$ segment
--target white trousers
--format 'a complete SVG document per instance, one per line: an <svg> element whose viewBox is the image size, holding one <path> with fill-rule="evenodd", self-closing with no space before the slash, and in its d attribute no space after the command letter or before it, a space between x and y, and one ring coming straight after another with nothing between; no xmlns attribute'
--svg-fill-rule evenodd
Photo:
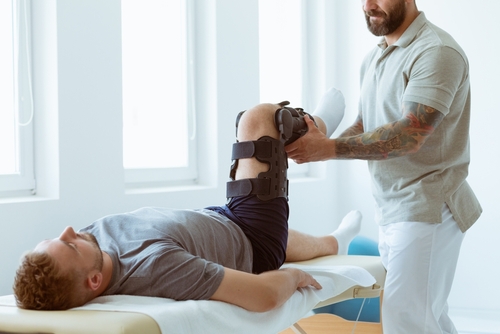
<svg viewBox="0 0 500 334"><path fill-rule="evenodd" d="M382 325L384 334L425 334L458 333L447 313L448 309L447 301L454 277L460 249L464 235L460 230L449 209L445 203L442 212L443 220L442 224L436 224L417 222L401 222L379 227L379 249L382 261L387 271L382 303Z"/></svg>

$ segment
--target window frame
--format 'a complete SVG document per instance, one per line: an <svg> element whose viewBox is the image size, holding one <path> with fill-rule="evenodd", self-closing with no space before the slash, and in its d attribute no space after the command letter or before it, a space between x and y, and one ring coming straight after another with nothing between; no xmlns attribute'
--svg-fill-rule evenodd
<svg viewBox="0 0 500 334"><path fill-rule="evenodd" d="M187 96L186 106L188 129L187 147L188 151L188 159L187 166L183 167L147 168L124 168L124 179L126 188L136 188L161 187L171 185L185 184L187 185L196 184L198 179L197 156L196 120L195 89L195 70L194 65L196 41L195 38L196 33L194 29L195 25L195 2L191 0L185 0L186 28L186 46L187 66L186 70Z"/></svg>
<svg viewBox="0 0 500 334"><path fill-rule="evenodd" d="M16 149L18 169L16 173L0 175L0 194L9 196L14 193L23 195L36 193L36 186L34 166L34 148L33 135L34 107L32 83L32 62L31 53L32 47L31 40L32 36L31 27L31 2L28 0L12 1L13 36L14 62L14 95L16 119L16 134L17 132Z"/></svg>

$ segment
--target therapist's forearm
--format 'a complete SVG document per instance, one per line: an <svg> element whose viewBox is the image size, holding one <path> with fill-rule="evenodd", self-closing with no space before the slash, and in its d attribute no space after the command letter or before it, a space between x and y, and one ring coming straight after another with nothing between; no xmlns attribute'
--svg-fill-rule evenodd
<svg viewBox="0 0 500 334"><path fill-rule="evenodd" d="M361 116L358 117L355 123L349 130L344 132L340 137L336 139L335 148L335 153L336 159L349 159L380 160L398 157L418 152L422 146L443 120L444 116L441 112L431 107L421 104L413 102L404 102L402 106L402 118L396 121L382 125L375 129L369 132L364 132Z"/></svg>
<svg viewBox="0 0 500 334"><path fill-rule="evenodd" d="M351 159L374 160L381 160L398 157L417 152L426 138L427 134L423 134L419 129L414 127L410 120L406 119L402 119L382 126L372 131L347 137L340 137L335 140L335 159Z"/></svg>
<svg viewBox="0 0 500 334"><path fill-rule="evenodd" d="M364 128L361 116L359 114L358 116L354 123L348 128L341 133L338 138L347 137L349 137L357 135L364 133Z"/></svg>

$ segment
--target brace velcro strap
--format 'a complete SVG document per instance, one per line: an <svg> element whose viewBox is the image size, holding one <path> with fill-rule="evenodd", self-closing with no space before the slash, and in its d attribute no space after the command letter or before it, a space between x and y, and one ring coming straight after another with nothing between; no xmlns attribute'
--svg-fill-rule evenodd
<svg viewBox="0 0 500 334"><path fill-rule="evenodd" d="M232 159L235 160L245 158L257 157L266 159L272 157L272 146L270 142L266 141L245 141L243 142L238 142L233 144L232 151Z"/></svg>
<svg viewBox="0 0 500 334"><path fill-rule="evenodd" d="M246 196L251 194L256 195L269 195L270 191L271 181L270 179L261 179L255 178L253 179L242 179L234 181L227 182L227 197Z"/></svg>

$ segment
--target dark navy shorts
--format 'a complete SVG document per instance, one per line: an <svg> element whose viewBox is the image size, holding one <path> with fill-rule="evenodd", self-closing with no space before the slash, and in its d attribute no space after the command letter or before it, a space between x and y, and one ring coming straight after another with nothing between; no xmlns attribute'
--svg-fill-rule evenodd
<svg viewBox="0 0 500 334"><path fill-rule="evenodd" d="M207 209L214 211L227 217L240 227L252 244L253 250L253 272L258 274L267 271L278 269L285 261L288 236L288 228L289 208L287 198L281 197L266 201L259 200L256 195L245 196L233 197L227 205L207 207Z"/></svg>

